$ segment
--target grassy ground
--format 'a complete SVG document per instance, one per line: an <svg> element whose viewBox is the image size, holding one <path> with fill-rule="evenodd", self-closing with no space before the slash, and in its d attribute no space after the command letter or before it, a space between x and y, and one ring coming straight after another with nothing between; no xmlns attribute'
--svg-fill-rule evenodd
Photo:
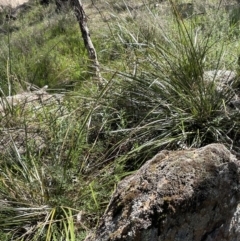
<svg viewBox="0 0 240 241"><path fill-rule="evenodd" d="M32 0L27 11L18 15L17 20L6 21L5 17L6 13L1 14L0 53L0 62L1 98L27 90L28 83L42 87L48 84L50 93L63 93L65 97L62 102L40 103L36 106L6 106L0 118L1 123L0 174L0 214L1 240L83 240L87 233L95 228L107 205L112 192L119 181L136 170L148 159L162 149L173 149L196 148L214 142L221 142L236 153L239 152L239 141L240 114L238 108L231 107L231 102L239 89L239 79L219 90L217 78L207 83L204 76L204 71L217 69L232 70L239 74L238 60L240 51L239 38L239 22L234 12L226 10L222 1L222 6L213 1L205 5L199 1L194 2L194 12L185 16L180 11L178 3L174 2L157 3L152 1L83 1L87 15L91 36L97 51L105 84L100 90L97 81L90 72L89 61L74 14L70 8L56 13L55 5L41 6Z"/></svg>

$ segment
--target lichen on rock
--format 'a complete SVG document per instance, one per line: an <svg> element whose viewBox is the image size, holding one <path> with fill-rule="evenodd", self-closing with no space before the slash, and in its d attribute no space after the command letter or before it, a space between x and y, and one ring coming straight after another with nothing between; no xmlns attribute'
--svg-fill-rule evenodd
<svg viewBox="0 0 240 241"><path fill-rule="evenodd" d="M233 225L233 221L237 219L238 215L236 215L239 198L239 171L240 163L222 144L212 144L202 148L193 150L171 151L163 151L147 162L134 174L121 181L113 195L108 207L102 219L94 237L89 238L85 240L104 241L114 241L118 240L131 241L161 241L165 240L170 241L201 241L205 240L210 241L240 240L240 234L238 228Z"/></svg>

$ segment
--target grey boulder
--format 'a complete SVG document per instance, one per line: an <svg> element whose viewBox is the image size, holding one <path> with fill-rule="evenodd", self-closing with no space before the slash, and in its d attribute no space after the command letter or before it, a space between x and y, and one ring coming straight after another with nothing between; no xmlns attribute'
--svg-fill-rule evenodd
<svg viewBox="0 0 240 241"><path fill-rule="evenodd" d="M120 182L112 196L110 203L94 235L89 235L86 239L86 241L155 241L236 241L240 240L240 215L239 198L240 178L239 171L240 163L222 144L212 144L199 149L175 151L162 151L146 163L134 174L126 178Z"/></svg>

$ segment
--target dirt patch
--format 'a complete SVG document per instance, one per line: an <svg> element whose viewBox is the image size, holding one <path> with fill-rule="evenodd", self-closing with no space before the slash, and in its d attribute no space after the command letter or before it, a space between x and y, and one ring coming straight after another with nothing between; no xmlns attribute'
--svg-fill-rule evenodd
<svg viewBox="0 0 240 241"><path fill-rule="evenodd" d="M0 6L6 7L4 6L10 6L14 8L19 6L20 5L21 5L29 1L30 0L0 0Z"/></svg>

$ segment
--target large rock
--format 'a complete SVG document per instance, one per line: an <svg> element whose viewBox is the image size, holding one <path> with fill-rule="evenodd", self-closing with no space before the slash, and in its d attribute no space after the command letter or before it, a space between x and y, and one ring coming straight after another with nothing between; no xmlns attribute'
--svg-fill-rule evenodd
<svg viewBox="0 0 240 241"><path fill-rule="evenodd" d="M212 144L200 149L179 151L163 151L150 160L137 172L121 181L113 195L109 205L94 236L90 236L85 240L104 241L115 241L119 240L126 241L240 241L240 219L238 203L239 203L240 178L239 171L240 163L222 144Z"/></svg>
<svg viewBox="0 0 240 241"><path fill-rule="evenodd" d="M0 116L3 126L0 133L0 159L6 160L6 156L10 157L17 153L23 155L27 153L29 146L38 153L49 152L48 140L46 140L48 136L49 128L43 121L39 121L40 116L48 109L51 108L51 115L56 116L53 118L58 118L68 113L67 110L63 104L64 98L64 94L53 94L47 93L47 86L45 86L41 89L37 89L30 91L31 87L30 85L27 91L11 96L0 96ZM28 120L32 123L29 125L24 116L27 116Z"/></svg>
<svg viewBox="0 0 240 241"><path fill-rule="evenodd" d="M240 110L240 83L238 74L236 72L228 70L213 70L209 71L205 71L203 76L206 83L211 83L214 81L216 85L216 90L219 92L228 92L228 97L232 96L231 99L225 99L227 106L227 111L231 112L231 111L235 109ZM229 110L228 106L229 107L231 108Z"/></svg>
<svg viewBox="0 0 240 241"><path fill-rule="evenodd" d="M39 109L49 104L59 104L63 99L63 94L50 94L46 92L48 86L45 86L41 89L37 89L33 91L30 91L24 92L11 96L0 97L0 116L4 116L15 107L20 108L24 110L30 107L34 107L35 109Z"/></svg>

